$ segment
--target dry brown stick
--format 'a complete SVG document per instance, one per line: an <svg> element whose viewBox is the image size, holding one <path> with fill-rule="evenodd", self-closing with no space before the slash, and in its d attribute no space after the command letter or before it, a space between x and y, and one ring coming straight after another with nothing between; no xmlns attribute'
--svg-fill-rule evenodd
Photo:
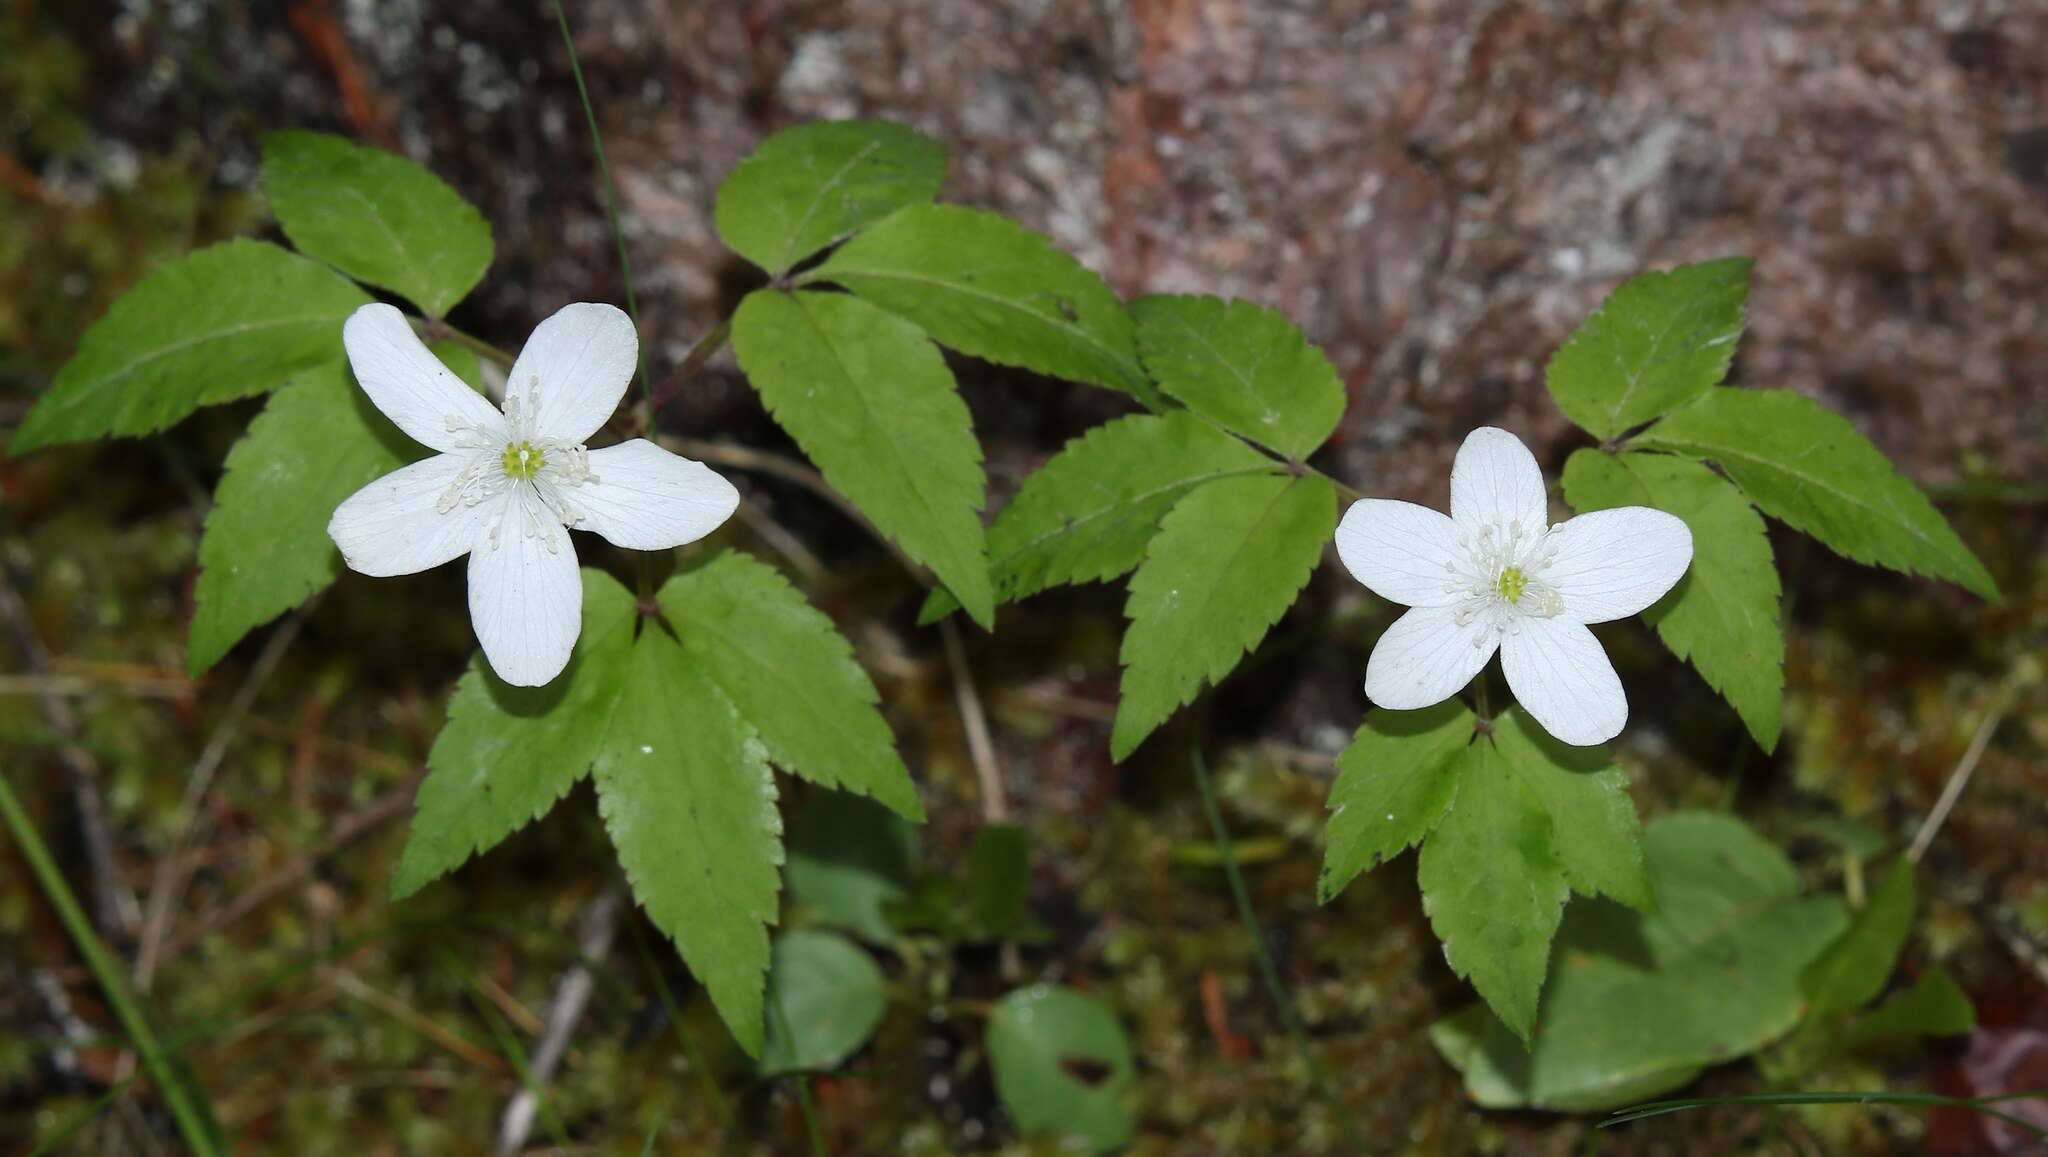
<svg viewBox="0 0 2048 1157"><path fill-rule="evenodd" d="M1906 854L1909 862L1918 865L1970 781L1995 731L2010 705L2010 691L2002 691L1973 736L1927 818L1920 826Z"/></svg>
<svg viewBox="0 0 2048 1157"><path fill-rule="evenodd" d="M505 1060L455 1033L395 997L374 988L350 971L340 968L329 968L324 972L333 985L349 996L383 1012L439 1044L450 1052L479 1067L501 1075L511 1071Z"/></svg>
<svg viewBox="0 0 2048 1157"><path fill-rule="evenodd" d="M168 938L159 957L163 962L176 958L202 938L235 923L272 900L306 877L318 863L407 811L417 791L418 776L387 791L340 819L320 841L277 868L230 902Z"/></svg>
<svg viewBox="0 0 2048 1157"><path fill-rule="evenodd" d="M134 929L139 913L136 897L122 879L101 796L99 766L80 740L79 722L63 697L46 689L39 697L43 718L59 740L57 752L66 773L87 862L95 923L104 936L124 941ZM0 617L30 674L48 679L52 668L51 655L36 632L28 609L5 572L0 570Z"/></svg>
<svg viewBox="0 0 2048 1157"><path fill-rule="evenodd" d="M558 980L545 1019L545 1030L532 1054L527 1083L509 1101L501 1117L501 1127L495 1150L498 1157L508 1157L519 1152L528 1138L539 1107L539 1090L547 1084L567 1047L567 1043L594 990L593 963L602 963L610 951L622 902L622 890L614 883L598 896L585 911L579 933L579 958Z"/></svg>
<svg viewBox="0 0 2048 1157"><path fill-rule="evenodd" d="M943 645L951 673L958 708L980 790L982 814L985 824L1004 824L1009 821L1010 811L988 724L954 616L947 616L939 621ZM1005 982L1015 983L1022 977L1021 959L1016 942L1006 939L999 944L999 970Z"/></svg>
<svg viewBox="0 0 2048 1157"><path fill-rule="evenodd" d="M146 994L150 989L172 915L190 869L188 849L198 829L203 800L231 744L239 737L242 723L300 631L306 616L320 597L316 595L288 617L271 633L258 657L221 718L189 774L172 827L171 843L152 884L138 948L134 973L137 990Z"/></svg>

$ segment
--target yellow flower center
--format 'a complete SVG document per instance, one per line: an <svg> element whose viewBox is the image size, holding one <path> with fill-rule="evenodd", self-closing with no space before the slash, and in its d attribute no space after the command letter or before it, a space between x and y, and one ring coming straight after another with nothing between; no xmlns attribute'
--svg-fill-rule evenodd
<svg viewBox="0 0 2048 1157"><path fill-rule="evenodd" d="M1510 604L1517 604L1530 583L1528 577L1518 566L1510 566L1502 570L1496 583L1497 592Z"/></svg>
<svg viewBox="0 0 2048 1157"><path fill-rule="evenodd" d="M543 467L546 461L542 451L530 442L520 441L506 446L502 456L502 464L506 476L520 480L532 479Z"/></svg>

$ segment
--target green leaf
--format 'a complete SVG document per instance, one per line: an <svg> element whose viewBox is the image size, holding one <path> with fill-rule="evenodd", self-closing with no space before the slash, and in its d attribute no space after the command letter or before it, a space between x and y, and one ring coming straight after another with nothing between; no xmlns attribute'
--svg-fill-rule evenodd
<svg viewBox="0 0 2048 1157"><path fill-rule="evenodd" d="M1185 411L1159 415L1132 415L1101 425L1069 443L1027 479L987 533L997 601L1013 602L1056 585L1106 580L1135 569L1165 514L1194 488L1213 480L1250 474L1278 474L1281 465ZM935 621L958 606L944 590L934 590L921 613L920 622Z"/></svg>
<svg viewBox="0 0 2048 1157"><path fill-rule="evenodd" d="M230 451L199 546L200 566L188 646L188 668L194 678L211 668L242 636L333 583L343 565L325 530L334 508L366 483L422 455L422 449L392 426L358 389L345 362L338 361L301 373L277 392ZM433 351L466 381L477 372L477 358L466 349L436 345Z"/></svg>
<svg viewBox="0 0 2048 1157"><path fill-rule="evenodd" d="M633 891L655 925L672 939L748 1055L760 1057L763 1043L763 986L771 958L766 927L776 920L782 846L775 788L761 741L700 665L662 630L643 628L629 661L615 663L625 680L593 769L600 809Z"/></svg>
<svg viewBox="0 0 2048 1157"><path fill-rule="evenodd" d="M390 890L395 899L407 897L547 812L585 773L602 748L631 663L635 614L633 597L618 582L599 570L584 568L582 630L566 671L543 688L514 687L499 680L479 653L450 700L447 722L435 739L415 803L416 813Z"/></svg>
<svg viewBox="0 0 2048 1157"><path fill-rule="evenodd" d="M726 178L717 195L714 221L725 244L775 276L902 207L932 201L945 177L946 151L940 143L907 127L884 121L812 122L779 132L765 141Z"/></svg>
<svg viewBox="0 0 2048 1157"><path fill-rule="evenodd" d="M941 204L904 208L848 242L804 279L830 280L915 323L942 344L985 360L1121 390L1157 410L1160 400L1137 356L1129 314L1101 278L1039 236L994 213Z"/></svg>
<svg viewBox="0 0 2048 1157"><path fill-rule="evenodd" d="M1645 858L1659 907L1645 915L1602 900L1573 903L1556 938L1540 1019L1531 1046L1480 1005L1437 1024L1431 1034L1441 1053L1463 1073L1468 1092L1483 1107L1587 1111L1631 1103L1682 1086L1706 1066L1748 1054L1793 1028L1803 1013L1799 973L1847 921L1841 905L1832 897L1800 898L1794 869L1778 851L1737 820L1719 813L1691 812L1667 816L1646 827Z"/></svg>
<svg viewBox="0 0 2048 1157"><path fill-rule="evenodd" d="M1671 414L1638 437L1637 444L1716 461L1758 507L1853 560L1948 579L1992 601L2000 597L1995 581L1920 490L1896 471L1888 459L1844 418L1799 394L1783 390L1716 389Z"/></svg>
<svg viewBox="0 0 2048 1157"><path fill-rule="evenodd" d="M1613 764L1605 747L1574 747L1557 741L1538 726L1524 720L1521 709L1512 707L1493 720L1493 743L1511 773L1531 791L1551 819L1553 850L1563 865L1573 890L1587 896L1604 895L1636 909L1648 910L1655 904L1643 862L1640 819L1628 792L1628 777Z"/></svg>
<svg viewBox="0 0 2048 1157"><path fill-rule="evenodd" d="M1476 717L1455 697L1429 708L1407 711L1373 709L1337 761L1338 774L1329 794L1327 844L1319 891L1324 903L1333 898L1355 877L1422 840L1451 808L1457 785L1456 770L1475 729Z"/></svg>
<svg viewBox="0 0 2048 1157"><path fill-rule="evenodd" d="M776 939L768 984L771 1006L759 1068L764 1077L793 1072L820 1072L835 1069L869 1040L882 1020L888 1001L884 977L868 953L834 933L801 929L786 933Z"/></svg>
<svg viewBox="0 0 2048 1157"><path fill-rule="evenodd" d="M1237 477L1208 482L1185 497L1167 515L1130 583L1126 612L1130 622L1121 650L1124 673L1111 747L1113 759L1122 760L1180 706L1190 701L1204 682L1219 682L1286 611L1308 579L1336 525L1336 495L1330 483L1319 475Z"/></svg>
<svg viewBox="0 0 2048 1157"><path fill-rule="evenodd" d="M758 291L748 295L734 316L732 341L742 367L777 421L790 432L834 487L846 495L913 558L927 565L984 627L992 623L994 603L979 512L986 485L970 415L939 352L914 325L844 293Z"/></svg>
<svg viewBox="0 0 2048 1157"><path fill-rule="evenodd" d="M263 141L262 182L267 199L286 235L301 252L326 262L359 281L394 291L434 318L443 316L477 284L493 259L492 230L479 211L428 169L406 158L325 133L290 131L267 134Z"/></svg>
<svg viewBox="0 0 2048 1157"><path fill-rule="evenodd" d="M11 449L16 455L48 445L119 435L141 435L165 428L200 408L264 392L341 355L340 326L354 309L370 300L361 290L325 267L270 244L241 239L202 249L157 267L120 298L85 334L78 351L37 401L14 436Z"/></svg>
<svg viewBox="0 0 2048 1157"><path fill-rule="evenodd" d="M1567 417L1596 437L1609 440L1718 384L1725 377L1744 325L1751 262L1745 258L1732 258L1679 267L1669 272L1643 274L1620 286L1550 359L1546 375L1551 394Z"/></svg>
<svg viewBox="0 0 2048 1157"><path fill-rule="evenodd" d="M1492 742L1469 744L1455 762L1456 787L1453 804L1423 845L1417 870L1425 911L1453 970L1470 981L1491 1008L1526 1041L1532 1032L1551 942L1569 892L1565 866L1558 860L1551 822L1536 797L1511 770Z"/></svg>
<svg viewBox="0 0 2048 1157"><path fill-rule="evenodd" d="M1226 302L1214 297L1154 296L1139 299L1130 306L1143 363L1162 390L1223 427L1296 461L1307 457L1329 437L1343 413L1347 400L1344 386L1328 360L1283 313L1243 301Z"/></svg>
<svg viewBox="0 0 2048 1157"><path fill-rule="evenodd" d="M1764 523L1738 489L1703 464L1669 455L1634 453L1615 455L1583 448L1568 459L1562 479L1567 500L1581 512L1627 505L1649 506L1672 513L1689 525L1695 546L1692 564L1677 586L1644 613L1672 653L1691 662L1711 686L1731 704L1761 748L1773 750L1779 737L1785 647L1779 612L1780 584Z"/></svg>
<svg viewBox="0 0 2048 1157"><path fill-rule="evenodd" d="M917 851L917 833L911 824L872 799L844 792L819 791L796 816L790 826L785 881L790 900L807 908L819 922L848 930L872 942L886 944L897 938L887 915L888 909L908 899L914 880Z"/></svg>
<svg viewBox="0 0 2048 1157"><path fill-rule="evenodd" d="M999 1098L1021 1134L1065 1136L1098 1154L1113 1151L1130 1142L1135 1126L1125 1099L1136 1078L1129 1038L1108 1005L1064 986L1040 985L1012 992L997 1002L989 1018L986 1041Z"/></svg>
<svg viewBox="0 0 2048 1157"><path fill-rule="evenodd" d="M1891 974L1908 936L1916 903L1913 863L1900 856L1880 880L1845 931L1803 972L1802 988L1810 1000L1812 1015L1860 1008L1878 995Z"/></svg>
<svg viewBox="0 0 2048 1157"><path fill-rule="evenodd" d="M1960 1035L1972 1031L1976 1024L1974 1009L1968 997L1944 969L1933 967L1924 973L1914 987L1889 1000L1854 1025L1847 1038L1851 1047L1860 1047L1874 1042L1926 1036Z"/></svg>
<svg viewBox="0 0 2048 1157"><path fill-rule="evenodd" d="M889 726L877 708L878 694L838 630L774 569L743 554L725 551L705 564L668 580L657 597L682 646L759 734L772 760L787 771L822 785L871 796L909 819L922 821L924 813Z"/></svg>

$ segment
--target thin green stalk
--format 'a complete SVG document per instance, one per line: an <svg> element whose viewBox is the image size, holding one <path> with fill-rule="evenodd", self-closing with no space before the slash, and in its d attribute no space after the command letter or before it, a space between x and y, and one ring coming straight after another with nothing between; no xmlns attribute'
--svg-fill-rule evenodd
<svg viewBox="0 0 2048 1157"><path fill-rule="evenodd" d="M461 983L472 1003L484 1017L500 1052L512 1067L523 1088L534 1095L542 1119L558 1147L568 1148L566 1130L543 1084L535 1076L527 1054L512 1027L475 981L473 975L452 952L444 949L441 954L443 964Z"/></svg>
<svg viewBox="0 0 2048 1157"><path fill-rule="evenodd" d="M698 1078L719 1116L722 1127L729 1136L733 1123L733 1113L722 1088L691 1048L683 1023L682 1012L637 920L629 920L628 925L630 934L643 967L655 984L657 995L672 1028L685 1062Z"/></svg>
<svg viewBox="0 0 2048 1157"><path fill-rule="evenodd" d="M197 1097L159 1041L144 1012L128 988L121 968L100 942L76 898L5 777L0 777L0 811L56 913L101 987L109 1003L159 1089L189 1149L201 1157L219 1154L218 1127L206 1103Z"/></svg>
<svg viewBox="0 0 2048 1157"><path fill-rule="evenodd" d="M1603 1128L1687 1110L1728 1105L1787 1106L1829 1104L1878 1104L1923 1107L1952 1107L1978 1112L2001 1120L2039 1139L2048 1140L2048 1130L2018 1116L1992 1108L1993 1104L2015 1100L2048 1099L2048 1089L2004 1094L1980 1098L1961 1098L1925 1093L1871 1092L1810 1092L1770 1093L1707 1098L1690 1098L1648 1102L1617 1111L1599 1125Z"/></svg>
<svg viewBox="0 0 2048 1157"><path fill-rule="evenodd" d="M805 1122L813 1155L817 1157L830 1157L809 1091L809 1074L799 1072L793 1075L790 1079L795 1088L801 1113ZM794 1037L779 991L773 989L771 984L770 1003L780 1032L784 1041L792 1041Z"/></svg>
<svg viewBox="0 0 2048 1157"><path fill-rule="evenodd" d="M1193 750L1193 767L1204 810L1217 844L1221 864L1252 947L1259 972L1318 1094L1337 1112L1348 1136L1356 1143L1355 1123L1337 1097L1325 1071L1314 1055L1305 1030L1296 1015L1291 997L1281 979L1254 910L1236 858L1234 847L1222 818L1204 756L1199 746Z"/></svg>
<svg viewBox="0 0 2048 1157"><path fill-rule="evenodd" d="M553 5L570 63L573 77L586 118L589 134L603 184L605 209L609 227L614 239L621 270L628 313L637 335L641 332L637 308L637 300L626 242L619 223L617 189L610 172L595 113L580 66L579 58L561 0L553 0ZM647 367L645 342L639 344L639 369L644 398L650 407L644 426L652 430L652 383Z"/></svg>

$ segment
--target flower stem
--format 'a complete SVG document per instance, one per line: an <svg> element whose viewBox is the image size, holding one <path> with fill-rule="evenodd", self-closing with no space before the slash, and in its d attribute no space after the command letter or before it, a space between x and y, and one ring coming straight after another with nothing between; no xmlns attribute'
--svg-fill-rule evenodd
<svg viewBox="0 0 2048 1157"><path fill-rule="evenodd" d="M430 342L445 340L468 349L483 358L508 369L515 361L514 354L438 319L424 319L417 323L424 339Z"/></svg>

